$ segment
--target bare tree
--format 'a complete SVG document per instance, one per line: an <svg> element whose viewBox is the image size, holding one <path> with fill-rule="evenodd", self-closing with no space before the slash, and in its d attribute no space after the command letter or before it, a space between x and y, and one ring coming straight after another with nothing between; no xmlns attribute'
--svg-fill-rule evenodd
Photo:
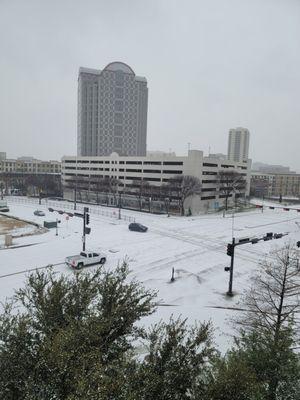
<svg viewBox="0 0 300 400"><path fill-rule="evenodd" d="M179 175L181 176L176 176L170 179L167 185L170 190L169 192L171 196L176 198L179 200L181 215L184 215L185 212L184 207L184 203L187 198L194 195L201 195L201 182L197 177L188 175Z"/></svg>
<svg viewBox="0 0 300 400"><path fill-rule="evenodd" d="M113 195L114 201L115 206L117 203L117 196L120 184L121 183L120 180L115 177L109 177L108 180L108 182L109 192Z"/></svg>
<svg viewBox="0 0 300 400"><path fill-rule="evenodd" d="M101 193L105 193L106 195L106 200L108 206L109 198L109 194L113 195L115 204L117 204L116 198L118 191L120 183L120 182L117 178L113 177L108 177L97 176L93 177L92 189L96 194L96 200L98 204L99 202L99 194Z"/></svg>
<svg viewBox="0 0 300 400"><path fill-rule="evenodd" d="M104 181L103 177L98 175L96 175L91 177L91 189L94 193L96 196L96 202L98 205L100 201L99 196L103 191Z"/></svg>
<svg viewBox="0 0 300 400"><path fill-rule="evenodd" d="M219 187L219 192L223 194L225 198L225 210L229 209L228 208L228 200L230 196L234 193L239 193L245 190L247 183L245 176L241 173L235 170L220 170L217 176L217 180Z"/></svg>
<svg viewBox="0 0 300 400"><path fill-rule="evenodd" d="M136 184L137 188L137 191L136 189L135 194L138 200L139 204L139 209L142 210L142 199L148 197L148 199L151 192L150 191L150 185L148 181L143 179L142 179Z"/></svg>
<svg viewBox="0 0 300 400"><path fill-rule="evenodd" d="M69 189L74 191L73 195L74 203L74 209L76 209L77 202L78 200L82 202L82 190L84 182L84 177L78 175L74 175L71 179L68 179L65 183L64 187L67 189Z"/></svg>
<svg viewBox="0 0 300 400"><path fill-rule="evenodd" d="M277 391L282 391L284 386L288 384L291 376L297 368L298 363L293 349L298 341L298 336L300 304L300 277L298 265L298 253L287 244L284 249L271 253L275 260L262 262L260 272L253 280L252 288L246 296L244 300L245 315L235 321L240 327L241 341L246 349L248 356L252 361L252 366L265 387L267 392L266 399L273 400L280 398Z"/></svg>

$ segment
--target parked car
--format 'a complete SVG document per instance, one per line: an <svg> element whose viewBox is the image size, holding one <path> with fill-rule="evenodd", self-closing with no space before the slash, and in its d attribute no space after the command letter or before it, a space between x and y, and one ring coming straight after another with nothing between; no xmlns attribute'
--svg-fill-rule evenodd
<svg viewBox="0 0 300 400"><path fill-rule="evenodd" d="M82 252L78 255L70 256L65 258L65 263L72 268L76 269L80 269L86 266L95 265L95 264L99 264L103 265L106 261L106 256L104 253L100 252Z"/></svg>
<svg viewBox="0 0 300 400"><path fill-rule="evenodd" d="M9 208L7 204L7 201L5 200L0 200L0 212L9 212Z"/></svg>
<svg viewBox="0 0 300 400"><path fill-rule="evenodd" d="M53 208L49 207L48 210L49 212L53 212L55 210Z"/></svg>
<svg viewBox="0 0 300 400"><path fill-rule="evenodd" d="M35 210L34 213L34 215L39 216L45 216L45 213L43 211L39 210Z"/></svg>
<svg viewBox="0 0 300 400"><path fill-rule="evenodd" d="M128 230L139 232L147 232L148 229L149 228L139 223L130 223L128 227L130 229Z"/></svg>
<svg viewBox="0 0 300 400"><path fill-rule="evenodd" d="M48 200L55 201L63 201L64 200L63 197L48 197Z"/></svg>

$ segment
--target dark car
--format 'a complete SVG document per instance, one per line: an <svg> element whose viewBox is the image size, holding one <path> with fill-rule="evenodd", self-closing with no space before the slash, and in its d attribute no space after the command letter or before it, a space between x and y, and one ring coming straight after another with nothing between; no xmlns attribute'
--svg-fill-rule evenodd
<svg viewBox="0 0 300 400"><path fill-rule="evenodd" d="M130 223L128 227L130 229L128 230L139 232L147 232L148 228L145 226L139 223Z"/></svg>

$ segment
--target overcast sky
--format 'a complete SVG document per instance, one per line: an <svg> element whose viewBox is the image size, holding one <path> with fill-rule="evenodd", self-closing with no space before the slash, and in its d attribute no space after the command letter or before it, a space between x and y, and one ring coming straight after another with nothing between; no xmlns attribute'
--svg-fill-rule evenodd
<svg viewBox="0 0 300 400"><path fill-rule="evenodd" d="M60 159L62 155L76 155L77 101L77 79L79 66L102 69L110 62L118 60L129 64L136 74L147 77L149 90L147 150L171 150L181 155L186 153L190 141L191 147L215 153L227 151L228 129L242 125L250 130L250 158L256 161L288 165L300 172L300 0L123 0L0 0L0 151L6 151L9 158L28 155L44 159Z"/></svg>

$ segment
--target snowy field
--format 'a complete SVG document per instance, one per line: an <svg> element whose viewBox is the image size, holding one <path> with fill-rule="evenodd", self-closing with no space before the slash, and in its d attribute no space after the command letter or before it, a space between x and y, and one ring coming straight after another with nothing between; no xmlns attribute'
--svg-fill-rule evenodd
<svg viewBox="0 0 300 400"><path fill-rule="evenodd" d="M148 326L162 319L167 321L171 315L187 318L191 324L196 321L211 320L217 329L215 340L222 350L227 348L232 330L228 320L233 313L225 307L233 307L240 299L244 289L249 286L250 278L257 266L259 260L272 250L282 246L288 241L294 244L300 239L300 212L264 209L264 213L259 209L223 218L221 214L192 217L167 217L122 210L122 216L128 220L117 220L118 210L94 206L95 211L102 211L105 215L91 213L91 235L87 236L87 250L105 250L108 259L105 268L113 268L124 259L128 260L131 271L131 276L142 282L147 287L158 291L159 306L156 313L141 322ZM8 199L10 210L9 214L42 224L44 220L53 221L57 218L61 220L57 237L55 228L43 234L18 238L14 240L15 248L0 249L0 302L12 295L15 289L23 285L27 270L54 264L54 270L68 274L73 273L64 263L64 257L80 253L82 246L82 219L74 217L67 220L66 216L48 212L47 206L69 211L72 204L61 202L44 204L40 206L21 199ZM227 243L234 237L263 236L268 232L289 233L281 239L240 246L236 248L234 272L234 298L228 298L225 294L228 288L229 273L224 271L224 266L229 266L230 258L226 254ZM128 231L128 221L131 217L149 227L147 234ZM37 209L45 211L46 217L37 217L32 214ZM170 283L171 273L173 266L175 270L175 282Z"/></svg>

